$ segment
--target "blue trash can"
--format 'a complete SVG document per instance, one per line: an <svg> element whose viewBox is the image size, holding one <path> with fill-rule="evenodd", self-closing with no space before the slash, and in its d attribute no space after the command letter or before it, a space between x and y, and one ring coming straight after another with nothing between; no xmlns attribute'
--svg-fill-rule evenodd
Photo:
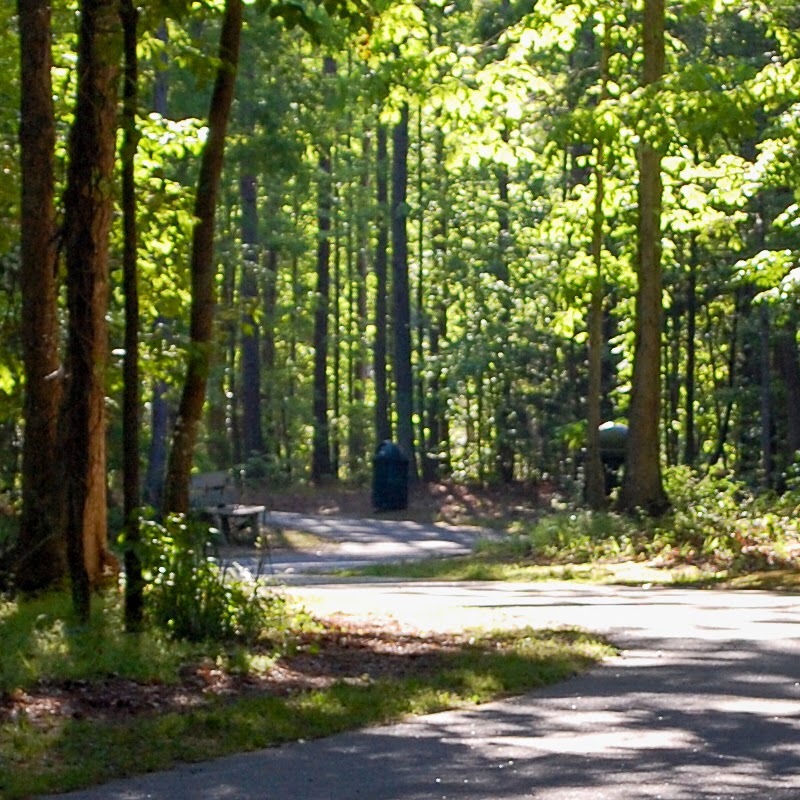
<svg viewBox="0 0 800 800"><path fill-rule="evenodd" d="M387 511L404 509L408 506L409 460L398 445L387 440L379 444L373 459L373 471L372 494L373 507L377 511Z"/></svg>

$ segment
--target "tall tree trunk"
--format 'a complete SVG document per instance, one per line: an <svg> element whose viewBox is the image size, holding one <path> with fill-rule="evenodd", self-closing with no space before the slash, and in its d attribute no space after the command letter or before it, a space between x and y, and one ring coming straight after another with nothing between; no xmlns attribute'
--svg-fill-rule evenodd
<svg viewBox="0 0 800 800"><path fill-rule="evenodd" d="M269 246L263 258L263 277L262 286L263 308L262 339L262 356L263 370L267 377L265 404L267 413L265 451L269 455L278 456L280 449L276 421L278 409L282 407L284 399L280 397L274 379L276 363L276 312L278 296L278 281L279 255L276 246Z"/></svg>
<svg viewBox="0 0 800 800"><path fill-rule="evenodd" d="M167 512L187 513L189 509L189 482L192 463L205 397L211 358L215 302L214 223L218 191L223 163L226 133L234 92L242 25L243 0L226 0L219 47L219 63L210 105L208 137L202 155L195 202L191 266L192 302L190 316L190 342L187 360L187 371L174 429L165 485L165 508Z"/></svg>
<svg viewBox="0 0 800 800"><path fill-rule="evenodd" d="M497 244L497 277L501 287L501 299L500 336L502 336L502 351L499 355L498 363L502 365L499 380L499 394L494 416L495 432L495 469L502 482L508 484L513 481L515 456L513 440L513 411L511 405L511 374L512 366L510 362L511 348L509 331L511 320L511 296L509 258L510 236L509 177L506 165L499 165L497 169L498 201L498 218L499 226ZM503 129L503 139L507 142L509 138L509 130Z"/></svg>
<svg viewBox="0 0 800 800"><path fill-rule="evenodd" d="M260 329L253 312L258 299L258 286L255 273L259 262L259 249L257 187L255 175L247 173L240 177L241 217L241 228L243 255L240 283L240 299L244 309L242 319L241 352L242 443L244 459L265 454L262 420L261 395Z"/></svg>
<svg viewBox="0 0 800 800"><path fill-rule="evenodd" d="M778 368L784 387L787 428L786 443L786 454L787 465L797 465L800 460L800 395L800 363L798 356L796 320L793 314L780 328L776 338L776 359Z"/></svg>
<svg viewBox="0 0 800 800"><path fill-rule="evenodd" d="M167 397L168 387L165 381L157 378L153 383L150 404L150 439L147 455L147 464L143 487L143 501L157 511L161 511L163 507L163 491L167 460L167 440L170 424L170 409ZM164 317L158 317L155 324L155 330L159 336L168 336L168 323Z"/></svg>
<svg viewBox="0 0 800 800"><path fill-rule="evenodd" d="M157 377L153 382L150 403L150 439L147 456L147 466L143 489L144 502L160 512L163 507L163 491L168 451L167 443L169 434L171 410L167 399L168 387L166 381ZM153 89L153 110L163 117L167 117L168 105L168 82L166 69L158 69L155 74ZM162 338L170 338L171 326L169 319L159 315L155 323L155 333ZM156 35L165 44L168 40L166 25L162 22Z"/></svg>
<svg viewBox="0 0 800 800"><path fill-rule="evenodd" d="M417 277L415 289L415 303L414 314L416 318L415 347L417 368L416 373L416 414L418 419L417 440L419 444L421 472L425 480L426 466L430 459L429 445L430 437L427 429L430 389L427 375L425 351L426 336L430 348L430 321L427 305L430 289L428 284L429 272L425 269L426 241L425 221L427 210L427 201L425 188L424 135L423 119L424 115L423 102L417 106L416 123L416 137L417 141L416 156L417 253Z"/></svg>
<svg viewBox="0 0 800 800"><path fill-rule="evenodd" d="M353 389L350 413L348 446L350 462L349 468L352 476L358 474L359 468L366 462L367 450L366 432L364 426L364 411L366 396L367 367L366 358L366 344L368 313L367 285L369 262L369 229L366 215L363 210L370 188L370 173L366 166L370 163L371 145L370 134L365 134L362 141L362 168L360 186L359 203L354 210L356 243L355 296L355 315L352 372Z"/></svg>
<svg viewBox="0 0 800 800"><path fill-rule="evenodd" d="M662 190L660 145L644 139L639 148L639 192L636 317L636 332L626 467L619 503L622 509L631 512L639 508L649 513L660 514L670 505L662 483L659 443L660 399L662 281L661 254L661 218ZM664 0L645 0L643 23L644 49L643 84L646 88L659 81L663 75L665 59L664 38Z"/></svg>
<svg viewBox="0 0 800 800"><path fill-rule="evenodd" d="M63 578L67 570L66 542L64 535L62 482L58 476L58 413L62 390L59 353L56 221L54 199L54 154L56 137L51 74L51 0L18 0L21 71L21 98L19 134L22 195L20 228L22 313L25 323L21 328L25 377L24 434L22 457L22 512L14 567L16 585L23 590L41 590Z"/></svg>
<svg viewBox="0 0 800 800"><path fill-rule="evenodd" d="M448 175L445 156L445 136L437 112L433 132L434 160L432 181L434 189L434 203L437 209L432 235L432 265L427 287L428 293L429 334L428 345L429 362L426 366L430 374L427 391L427 403L423 413L427 415L425 428L426 436L419 442L423 448L421 463L423 479L428 482L438 481L442 474L450 473L450 449L447 407L441 362L442 346L447 340L448 280L447 258L448 253L449 218ZM434 23L430 38L430 48L435 48L443 43L442 29L445 15L441 11L433 17Z"/></svg>
<svg viewBox="0 0 800 800"><path fill-rule="evenodd" d="M770 340L770 325L769 309L766 304L761 304L759 311L759 384L760 406L761 440L761 459L762 481L766 488L772 487L773 481L774 462L772 440L774 414L772 397L770 357L771 353Z"/></svg>
<svg viewBox="0 0 800 800"><path fill-rule="evenodd" d="M437 481L443 473L450 473L450 450L447 405L443 392L442 370L439 360L442 350L442 343L447 341L448 306L447 263L449 227L448 183L445 161L444 134L438 125L435 135L436 186L438 211L433 241L435 276L429 287L433 294L429 343L429 352L432 366L427 409L427 422L428 436L422 468L424 481Z"/></svg>
<svg viewBox="0 0 800 800"><path fill-rule="evenodd" d="M675 466L679 461L679 436L677 428L671 426L671 421L678 419L680 406L680 377L682 333L681 329L682 311L679 304L675 303L668 314L669 324L664 339L663 357L665 366L666 396L663 405L664 447L667 466Z"/></svg>
<svg viewBox="0 0 800 800"><path fill-rule="evenodd" d="M330 441L328 374L329 320L330 302L330 276L332 196L332 172L331 145L326 143L322 149L319 161L317 275L316 298L314 320L314 348L313 431L311 477L312 481L318 482L331 475L333 470L331 458ZM332 58L325 56L323 70L326 76L335 76L336 64Z"/></svg>
<svg viewBox="0 0 800 800"><path fill-rule="evenodd" d="M601 510L607 506L605 473L600 450L599 426L602 422L602 394L604 331L604 304L605 286L602 256L605 232L603 205L605 198L605 152L603 140L598 140L595 149L595 165L594 169L595 189L592 222L592 235L591 254L594 267L594 273L591 288L588 322L589 333L588 341L587 447L586 476L586 502L592 510ZM610 15L605 15L600 57L600 76L601 86L599 103L607 98L607 85L609 78L609 60L611 49L611 30Z"/></svg>
<svg viewBox="0 0 800 800"><path fill-rule="evenodd" d="M411 364L411 333L409 271L408 267L407 200L409 133L409 108L405 103L401 110L400 120L393 129L391 218L392 222L392 293L394 354L393 365L394 369L398 443L409 460L409 477L414 480L416 476L413 418L413 380Z"/></svg>
<svg viewBox="0 0 800 800"><path fill-rule="evenodd" d="M213 404L209 402L209 417L215 412L219 414L219 423L209 429L224 432L222 436L211 438L210 442L216 441L219 454L219 463L225 465L240 465L245 460L241 398L243 393L239 386L237 367L240 352L239 343L240 326L234 316L229 316L224 326L226 335L224 354L222 361L219 378L220 394L218 407L214 408ZM222 307L232 309L236 307L237 293L237 279L240 286L242 279L238 277L245 266L238 264L236 259L226 259L223 269L222 292Z"/></svg>
<svg viewBox="0 0 800 800"><path fill-rule="evenodd" d="M595 510L603 509L607 503L604 470L600 451L599 428L601 423L602 359L604 341L603 332L603 318L604 280L602 259L604 230L603 204L604 196L604 183L603 146L600 142L596 147L595 190L592 231L592 257L595 271L592 283L589 316L589 343L588 352L589 364L587 410L586 500L589 507Z"/></svg>
<svg viewBox="0 0 800 800"><path fill-rule="evenodd" d="M340 469L341 445L340 434L342 353L341 352L341 297L342 275L341 262L342 258L341 215L339 211L341 204L341 196L337 185L333 180L333 174L340 172L336 157L331 162L332 231L333 265L331 301L332 309L331 313L332 331L330 338L332 361L331 379L332 395L331 412L333 424L330 431L331 474L338 477Z"/></svg>
<svg viewBox="0 0 800 800"><path fill-rule="evenodd" d="M298 339L297 334L298 328L299 310L302 306L302 299L304 292L300 277L299 257L295 254L292 258L291 265L291 285L292 301L290 315L290 332L288 347L288 359L293 368L289 372L286 396L281 405L282 428L284 436L283 445L285 456L287 477L291 478L295 472L295 464L294 460L295 444L292 427L290 422L297 392L297 375L295 366L298 362ZM294 211L294 219L298 224L299 212L299 203L297 199Z"/></svg>
<svg viewBox="0 0 800 800"><path fill-rule="evenodd" d="M389 226L388 183L388 134L384 125L379 124L377 132L376 157L376 197L378 208L377 236L374 267L376 280L375 309L374 371L375 389L375 418L376 438L379 443L392 438L392 431L390 419L387 368L388 336L388 268Z"/></svg>
<svg viewBox="0 0 800 800"><path fill-rule="evenodd" d="M138 134L136 118L138 99L138 69L137 50L139 13L132 0L121 0L120 15L123 30L124 56L123 120L124 136L122 159L122 198L124 237L123 252L123 277L125 304L125 353L123 367L124 384L123 393L123 484L125 528L125 627L130 633L139 630L143 622L144 600L144 585L139 548L141 538L139 518L141 502L140 477L140 423L139 348L139 304L137 250L137 206L134 173Z"/></svg>
<svg viewBox="0 0 800 800"><path fill-rule="evenodd" d="M709 464L712 468L720 459L725 467L725 447L730 431L732 416L737 394L734 390L738 380L738 370L740 343L739 324L743 311L743 307L747 302L743 292L741 287L734 292L734 312L732 318L727 368L728 375L726 389L727 401L721 414L717 414L718 420L717 443ZM710 320L707 324L706 334L710 328ZM712 372L716 373L715 367Z"/></svg>
<svg viewBox="0 0 800 800"><path fill-rule="evenodd" d="M68 359L69 380L63 410L63 452L67 458L65 480L67 496L67 542L75 611L82 621L89 621L91 589L100 582L107 559L105 375L108 351L106 320L109 293L108 241L113 209L112 189L115 154L117 83L120 46L118 4L115 0L83 0L80 5L80 24L78 46L78 81L74 123L71 131L64 221L67 275L67 303L69 312Z"/></svg>
<svg viewBox="0 0 800 800"><path fill-rule="evenodd" d="M694 466L696 459L697 451L694 408L695 404L696 345L697 295L697 270L699 263L697 235L692 232L690 244L689 268L687 277L686 300L686 320L687 324L686 337L685 419L684 447L683 462L690 467Z"/></svg>

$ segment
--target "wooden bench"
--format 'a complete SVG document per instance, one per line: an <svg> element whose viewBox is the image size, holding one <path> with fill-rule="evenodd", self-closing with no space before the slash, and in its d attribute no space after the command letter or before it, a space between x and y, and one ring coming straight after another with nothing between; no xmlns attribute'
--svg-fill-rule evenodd
<svg viewBox="0 0 800 800"><path fill-rule="evenodd" d="M240 491L228 472L223 471L193 474L190 483L190 502L192 507L207 516L220 531L227 542L241 544L254 544L260 532L260 520L266 509L264 505L248 505L240 503Z"/></svg>

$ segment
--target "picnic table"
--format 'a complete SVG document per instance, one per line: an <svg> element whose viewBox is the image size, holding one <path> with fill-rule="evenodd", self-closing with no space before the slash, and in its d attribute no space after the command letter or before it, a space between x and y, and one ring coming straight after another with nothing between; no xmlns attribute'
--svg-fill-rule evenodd
<svg viewBox="0 0 800 800"><path fill-rule="evenodd" d="M267 508L263 505L245 504L240 502L241 490L230 474L225 471L192 474L190 484L190 501L192 507L209 517L222 534L226 542L240 544L254 544L260 532L260 522Z"/></svg>

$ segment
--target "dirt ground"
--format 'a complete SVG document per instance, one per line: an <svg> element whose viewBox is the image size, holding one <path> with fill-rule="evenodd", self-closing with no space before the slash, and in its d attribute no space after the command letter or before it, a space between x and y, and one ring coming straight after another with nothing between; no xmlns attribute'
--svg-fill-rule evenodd
<svg viewBox="0 0 800 800"><path fill-rule="evenodd" d="M333 483L316 487L303 487L283 490L251 489L247 499L266 505L271 510L335 515L347 517L368 518L409 519L420 522L445 522L453 524L481 524L490 526L514 519L529 519L549 506L555 492L547 485L513 484L509 486L482 487L443 482L417 485L410 490L408 508L402 511L376 512L373 508L370 487Z"/></svg>
<svg viewBox="0 0 800 800"><path fill-rule="evenodd" d="M400 678L436 668L438 659L457 648L462 640L452 635L419 635L396 626L371 627L333 619L323 632L310 634L299 640L291 654L280 658L266 674L230 673L209 659L184 666L175 684L139 683L112 675L98 680L72 680L57 684L41 684L27 691L18 691L0 698L0 723L24 719L34 725L49 726L61 718L122 720L139 715L187 711L204 705L216 698L232 699L256 694L284 696L310 689L321 689L337 681L359 683L380 678Z"/></svg>

